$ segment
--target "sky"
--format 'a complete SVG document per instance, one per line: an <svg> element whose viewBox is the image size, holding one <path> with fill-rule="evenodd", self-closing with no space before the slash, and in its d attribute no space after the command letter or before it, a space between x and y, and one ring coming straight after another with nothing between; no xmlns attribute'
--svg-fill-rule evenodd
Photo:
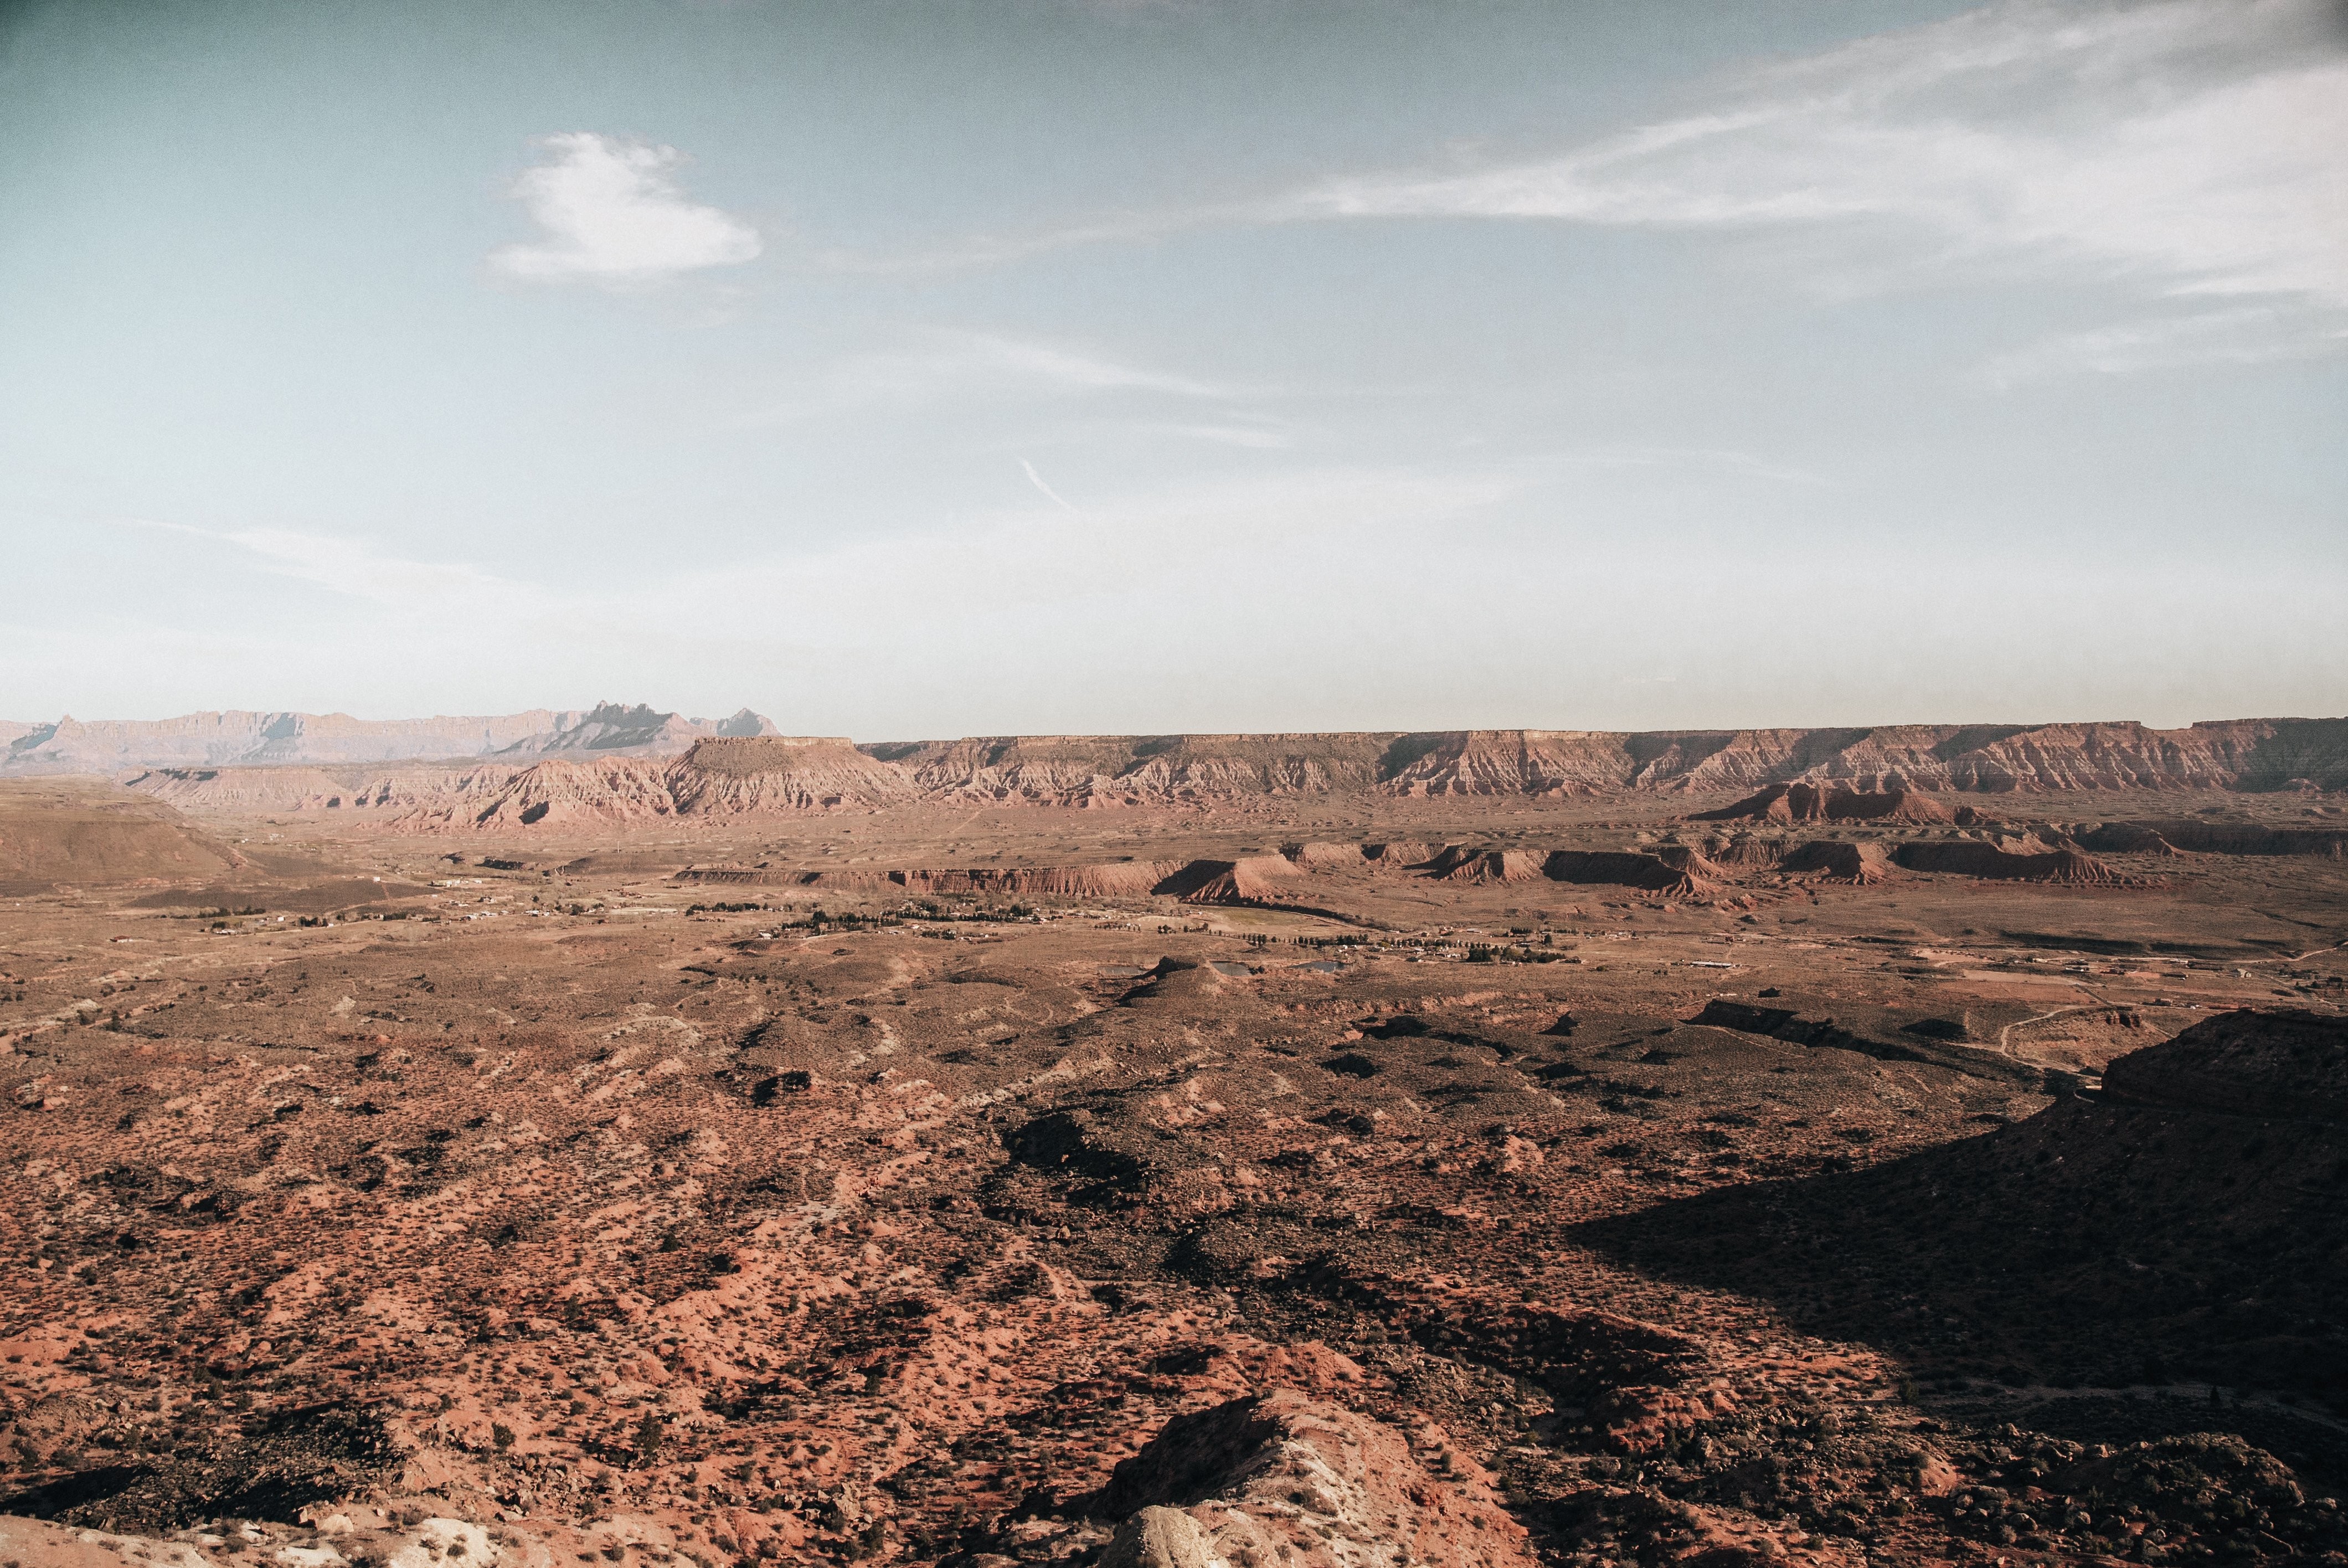
<svg viewBox="0 0 2348 1568"><path fill-rule="evenodd" d="M130 718L228 707L401 716L632 702L875 740L983 733L1687 727L2333 715L2348 712L2348 15L2340 0L2091 3L1096 0L421 4L421 0L0 0L0 719Z"/></svg>

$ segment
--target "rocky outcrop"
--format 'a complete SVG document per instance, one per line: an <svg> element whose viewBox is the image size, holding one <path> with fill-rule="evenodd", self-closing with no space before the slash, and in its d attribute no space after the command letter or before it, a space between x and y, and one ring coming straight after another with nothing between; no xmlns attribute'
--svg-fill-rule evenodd
<svg viewBox="0 0 2348 1568"><path fill-rule="evenodd" d="M1725 868L1736 871L1761 871L1779 866L1787 854L1787 844L1782 839L1764 837L1746 831L1726 836L1709 837L1700 848L1705 858Z"/></svg>
<svg viewBox="0 0 2348 1568"><path fill-rule="evenodd" d="M1389 735L1322 734L979 737L953 741L886 743L863 748L872 757L899 767L924 798L1084 806L1173 804L1226 799L1354 792L1375 787Z"/></svg>
<svg viewBox="0 0 2348 1568"><path fill-rule="evenodd" d="M1819 876L1826 879L1864 885L1880 881L1892 875L1894 867L1883 845L1871 842L1852 843L1837 840L1820 840L1804 844L1785 856L1777 867L1790 875Z"/></svg>
<svg viewBox="0 0 2348 1568"><path fill-rule="evenodd" d="M900 804L915 800L920 793L901 769L866 754L844 739L771 737L704 740L664 771L665 783L679 815L724 815Z"/></svg>
<svg viewBox="0 0 2348 1568"><path fill-rule="evenodd" d="M1902 868L1918 872L1954 874L1986 879L2024 881L2076 886L2124 886L2134 882L2089 855L2074 848L2057 848L2043 854L2013 854L1996 845L1970 840L1902 843L1893 853L1894 861Z"/></svg>
<svg viewBox="0 0 2348 1568"><path fill-rule="evenodd" d="M1626 787L1639 766L1632 743L1640 737L1598 733L1524 731L1473 731L1396 737L1386 750L1380 784L1392 793L1407 795L1570 795L1602 794Z"/></svg>
<svg viewBox="0 0 2348 1568"><path fill-rule="evenodd" d="M1276 903L1290 896L1302 871L1283 856L1261 856L1231 860L1201 859L1190 862L1159 883L1152 891L1194 903L1234 905Z"/></svg>
<svg viewBox="0 0 2348 1568"><path fill-rule="evenodd" d="M141 1535L36 1519L0 1515L0 1560L26 1568L219 1568L259 1564L280 1568L411 1568L448 1563L463 1568L555 1568L585 1561L620 1560L631 1554L671 1556L677 1542L671 1532L644 1516L627 1515L583 1527L509 1517L491 1526L432 1512L446 1501L429 1498L373 1506L351 1505L346 1512L313 1509L317 1524L240 1521L218 1533L196 1527Z"/></svg>
<svg viewBox="0 0 2348 1568"><path fill-rule="evenodd" d="M1106 1485L1080 1504L1094 1517L1121 1522L1101 1562L1174 1568L1220 1562L1240 1568L1344 1568L1376 1563L1528 1568L1535 1560L1524 1531L1500 1504L1490 1475L1429 1424L1411 1436L1366 1416L1291 1389L1274 1389L1171 1419L1137 1455L1117 1464ZM1422 1461L1422 1454L1446 1468L1441 1479Z"/></svg>
<svg viewBox="0 0 2348 1568"><path fill-rule="evenodd" d="M1902 787L1859 791L1838 786L1798 783L1776 784L1725 808L1691 815L1694 821L1756 820L1789 824L1865 822L1890 824L1933 824L1952 822L1954 815L1947 805L1916 790Z"/></svg>
<svg viewBox="0 0 2348 1568"><path fill-rule="evenodd" d="M650 821L675 815L677 807L661 764L648 760L616 758L593 762L548 761L520 771L464 822L464 825L489 831L541 826L550 830L612 823Z"/></svg>
<svg viewBox="0 0 2348 1568"><path fill-rule="evenodd" d="M1713 890L1726 874L1692 848L1667 845L1654 853L1592 851L1553 851L1543 859L1540 872L1550 880L1577 884L1621 886L1679 897L1697 897Z"/></svg>
<svg viewBox="0 0 2348 1568"><path fill-rule="evenodd" d="M1462 881L1480 886L1510 884L1538 880L1543 876L1545 857L1537 852L1516 850L1494 850L1471 855L1442 874L1447 880Z"/></svg>

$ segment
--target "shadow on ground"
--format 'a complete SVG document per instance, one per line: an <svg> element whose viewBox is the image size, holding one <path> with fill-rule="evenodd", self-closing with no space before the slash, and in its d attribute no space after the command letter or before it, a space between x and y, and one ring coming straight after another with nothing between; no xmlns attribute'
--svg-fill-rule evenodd
<svg viewBox="0 0 2348 1568"><path fill-rule="evenodd" d="M1903 1358L1925 1393L1953 1397L1974 1381L2053 1389L2030 1420L2181 1430L2265 1426L2254 1409L2211 1409L2207 1392L2186 1399L2086 1397L2090 1391L2215 1382L2222 1400L2342 1406L2348 1389L2348 1135L2336 1124L2070 1098L2013 1125L1866 1169L1731 1188L1577 1227L1576 1240L1655 1276L1767 1300L1805 1333L1870 1344ZM2275 1409L2282 1432L2261 1437L2337 1471L2336 1433Z"/></svg>

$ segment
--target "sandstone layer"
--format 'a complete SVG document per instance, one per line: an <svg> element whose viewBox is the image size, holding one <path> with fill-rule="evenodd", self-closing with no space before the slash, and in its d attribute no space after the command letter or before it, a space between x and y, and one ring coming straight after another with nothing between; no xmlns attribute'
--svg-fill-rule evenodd
<svg viewBox="0 0 2348 1568"><path fill-rule="evenodd" d="M757 714L712 722L609 705L584 712L384 723L298 714L208 713L150 723L17 725L0 773L81 771L123 776L180 804L218 810L367 809L410 828L505 827L536 806L561 804L531 821L675 815L705 817L929 804L1267 809L1310 798L1591 798L1620 794L1743 792L1746 798L1703 815L1710 820L1934 824L1967 811L1935 795L2106 792L2340 790L2348 787L2348 720L2225 720L2168 732L2126 723L1629 733L1525 731L1326 734L998 737L880 744L780 736ZM553 768L543 778L520 776L540 758L644 757L644 768L609 773L603 794ZM395 767L364 774L348 764L480 755L513 770Z"/></svg>

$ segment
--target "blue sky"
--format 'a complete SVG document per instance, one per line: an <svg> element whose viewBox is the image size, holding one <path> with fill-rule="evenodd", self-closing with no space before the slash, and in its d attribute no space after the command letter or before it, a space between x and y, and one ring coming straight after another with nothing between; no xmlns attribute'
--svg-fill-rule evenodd
<svg viewBox="0 0 2348 1568"><path fill-rule="evenodd" d="M345 5L74 2L0 11L0 717L152 716L207 707L339 709L375 717L634 700L871 739L973 733L1536 726L1606 728L2341 713L2348 700L2348 13L2305 0L2087 5L1209 4Z"/></svg>

